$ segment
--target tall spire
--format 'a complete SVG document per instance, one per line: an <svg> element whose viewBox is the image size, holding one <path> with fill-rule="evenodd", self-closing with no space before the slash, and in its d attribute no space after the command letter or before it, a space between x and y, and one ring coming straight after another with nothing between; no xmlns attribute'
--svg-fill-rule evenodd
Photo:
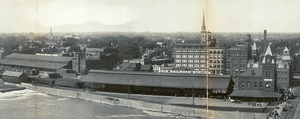
<svg viewBox="0 0 300 119"><path fill-rule="evenodd" d="M202 27L202 31L206 31L205 21L205 17L204 10L203 11L203 16Z"/></svg>
<svg viewBox="0 0 300 119"><path fill-rule="evenodd" d="M257 50L256 42L255 41L252 47L252 50Z"/></svg>

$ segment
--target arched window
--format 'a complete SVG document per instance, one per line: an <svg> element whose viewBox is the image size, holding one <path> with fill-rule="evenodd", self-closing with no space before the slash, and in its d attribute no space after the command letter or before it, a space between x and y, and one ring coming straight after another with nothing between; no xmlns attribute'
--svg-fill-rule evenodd
<svg viewBox="0 0 300 119"><path fill-rule="evenodd" d="M242 86L244 86L245 85L243 80L242 82Z"/></svg>
<svg viewBox="0 0 300 119"><path fill-rule="evenodd" d="M218 54L220 54L220 51L218 51Z"/></svg>
<svg viewBox="0 0 300 119"><path fill-rule="evenodd" d="M262 81L260 81L260 87L262 87Z"/></svg>
<svg viewBox="0 0 300 119"><path fill-rule="evenodd" d="M210 55L211 54L214 52L210 51Z"/></svg>
<svg viewBox="0 0 300 119"><path fill-rule="evenodd" d="M257 86L257 82L255 80L254 85L255 89Z"/></svg>
<svg viewBox="0 0 300 119"><path fill-rule="evenodd" d="M248 80L247 85L247 87L250 87L250 82Z"/></svg>
<svg viewBox="0 0 300 119"><path fill-rule="evenodd" d="M216 51L214 51L214 54L216 54Z"/></svg>

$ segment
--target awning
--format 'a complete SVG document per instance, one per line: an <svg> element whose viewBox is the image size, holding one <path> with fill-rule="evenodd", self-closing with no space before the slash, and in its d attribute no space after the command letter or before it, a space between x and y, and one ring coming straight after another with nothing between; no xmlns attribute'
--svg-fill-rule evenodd
<svg viewBox="0 0 300 119"><path fill-rule="evenodd" d="M283 95L275 92L265 92L258 90L235 90L237 91L233 91L232 94L228 95L231 97L242 97L257 98L277 98L282 96Z"/></svg>

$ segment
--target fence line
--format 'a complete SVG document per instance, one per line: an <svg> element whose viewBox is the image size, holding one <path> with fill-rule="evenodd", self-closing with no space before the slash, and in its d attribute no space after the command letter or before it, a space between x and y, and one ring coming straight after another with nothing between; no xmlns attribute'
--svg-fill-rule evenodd
<svg viewBox="0 0 300 119"><path fill-rule="evenodd" d="M198 117L212 119L218 118L227 119L235 118L242 119L266 119L267 115L264 113L239 112L237 111L223 111L211 110L207 111L206 109L189 107L185 107L172 105L159 104L134 100L129 99L117 98L93 94L86 92L77 91L73 90L69 90L54 88L38 86L34 86L30 84L23 84L21 85L31 90L33 90L44 93L60 96L72 98L76 98L90 101L102 103L106 104L119 106L123 106L140 109L153 111L167 113L177 114L194 117Z"/></svg>

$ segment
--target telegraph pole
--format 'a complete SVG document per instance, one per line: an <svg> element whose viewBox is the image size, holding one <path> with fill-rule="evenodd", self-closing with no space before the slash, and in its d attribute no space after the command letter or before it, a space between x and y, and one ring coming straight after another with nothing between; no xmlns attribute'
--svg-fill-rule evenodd
<svg viewBox="0 0 300 119"><path fill-rule="evenodd" d="M194 106L194 84L192 87L192 94L193 104Z"/></svg>
<svg viewBox="0 0 300 119"><path fill-rule="evenodd" d="M127 82L128 86L127 84L128 92L127 90L128 94L128 100L129 98L129 79L127 79Z"/></svg>

